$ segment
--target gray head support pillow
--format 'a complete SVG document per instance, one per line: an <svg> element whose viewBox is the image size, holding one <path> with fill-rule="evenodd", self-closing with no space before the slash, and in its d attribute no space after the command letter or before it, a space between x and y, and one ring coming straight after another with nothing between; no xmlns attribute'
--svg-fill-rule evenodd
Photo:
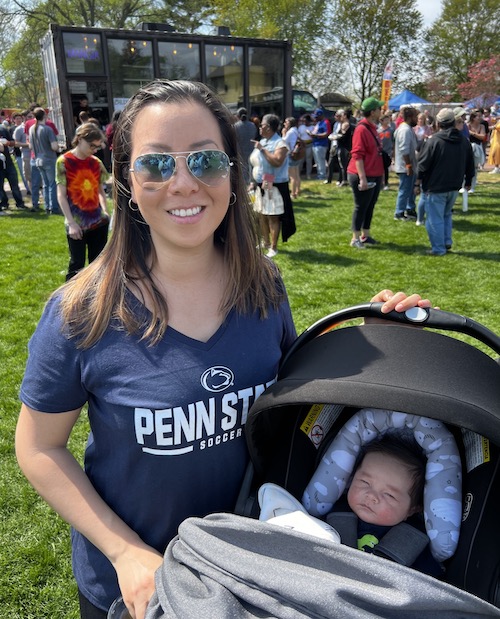
<svg viewBox="0 0 500 619"><path fill-rule="evenodd" d="M453 555L458 543L462 510L461 487L461 462L457 446L453 436L445 426L439 421L420 416L379 409L362 409L347 422L326 450L323 458L303 494L302 503L312 516L323 516L329 513L338 499L343 493L350 479L362 447L387 433L404 436L412 435L427 458L424 495L424 518L431 551L436 560L443 561Z"/></svg>

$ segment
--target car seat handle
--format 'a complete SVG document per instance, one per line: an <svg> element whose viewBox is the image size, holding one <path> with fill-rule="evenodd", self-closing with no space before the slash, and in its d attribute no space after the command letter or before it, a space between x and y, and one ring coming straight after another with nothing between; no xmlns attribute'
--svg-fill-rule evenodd
<svg viewBox="0 0 500 619"><path fill-rule="evenodd" d="M500 337L481 324L467 317L438 309L414 307L404 312L392 311L388 313L381 313L383 302L374 302L349 307L333 313L321 319L306 329L296 340L283 359L281 365L285 363L287 359L307 342L335 328L343 322L359 318L375 318L390 322L395 322L406 325L427 327L466 334L487 345L500 356Z"/></svg>

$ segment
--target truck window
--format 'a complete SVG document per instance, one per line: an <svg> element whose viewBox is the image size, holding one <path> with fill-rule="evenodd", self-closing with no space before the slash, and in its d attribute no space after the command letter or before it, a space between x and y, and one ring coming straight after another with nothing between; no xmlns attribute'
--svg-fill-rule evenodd
<svg viewBox="0 0 500 619"><path fill-rule="evenodd" d="M184 42L167 42L159 41L158 45L160 72L160 77L172 80L183 79L187 80L200 81L201 77L200 58L200 47L198 43Z"/></svg>
<svg viewBox="0 0 500 619"><path fill-rule="evenodd" d="M235 112L238 106L238 102L243 96L243 47L229 44L220 45L214 44L205 44L205 51L206 82L219 96L230 109Z"/></svg>
<svg viewBox="0 0 500 619"><path fill-rule="evenodd" d="M317 107L317 101L315 97L310 92L303 90L292 90L293 104L293 114L295 117L299 117L306 113L312 113Z"/></svg>

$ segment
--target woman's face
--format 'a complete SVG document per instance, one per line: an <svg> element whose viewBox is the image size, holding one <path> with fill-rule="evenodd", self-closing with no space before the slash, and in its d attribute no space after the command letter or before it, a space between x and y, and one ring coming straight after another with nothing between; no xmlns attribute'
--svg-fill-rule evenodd
<svg viewBox="0 0 500 619"><path fill-rule="evenodd" d="M134 175L130 172L130 184L132 199L137 204L144 219L150 228L153 243L158 251L159 245L185 250L198 248L206 244L213 244L213 235L227 213L230 197L230 174L216 186L208 186L199 181L189 170L185 158L181 156L176 158L174 175L158 190L154 191L141 187ZM181 103L155 103L147 106L137 115L131 135L132 140L131 165L139 155L155 153L187 153L207 149L224 151L223 139L217 120L209 110L200 104L188 101Z"/></svg>
<svg viewBox="0 0 500 619"><path fill-rule="evenodd" d="M271 137L274 133L269 124L267 124L264 120L261 122L260 129L260 133L263 138L267 138Z"/></svg>

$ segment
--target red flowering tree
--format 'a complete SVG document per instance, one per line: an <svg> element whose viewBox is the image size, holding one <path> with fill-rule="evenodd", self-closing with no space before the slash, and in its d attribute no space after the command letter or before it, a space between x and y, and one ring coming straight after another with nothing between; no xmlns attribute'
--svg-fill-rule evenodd
<svg viewBox="0 0 500 619"><path fill-rule="evenodd" d="M425 90L425 98L433 102L440 102L445 103L452 100L452 96L451 91L453 90L446 78L434 72L430 72L428 75L426 80L423 85Z"/></svg>
<svg viewBox="0 0 500 619"><path fill-rule="evenodd" d="M500 55L495 55L488 59L484 59L470 67L467 75L468 81L458 85L458 90L464 99L471 99L480 96L486 99L490 96L497 94L500 87Z"/></svg>

